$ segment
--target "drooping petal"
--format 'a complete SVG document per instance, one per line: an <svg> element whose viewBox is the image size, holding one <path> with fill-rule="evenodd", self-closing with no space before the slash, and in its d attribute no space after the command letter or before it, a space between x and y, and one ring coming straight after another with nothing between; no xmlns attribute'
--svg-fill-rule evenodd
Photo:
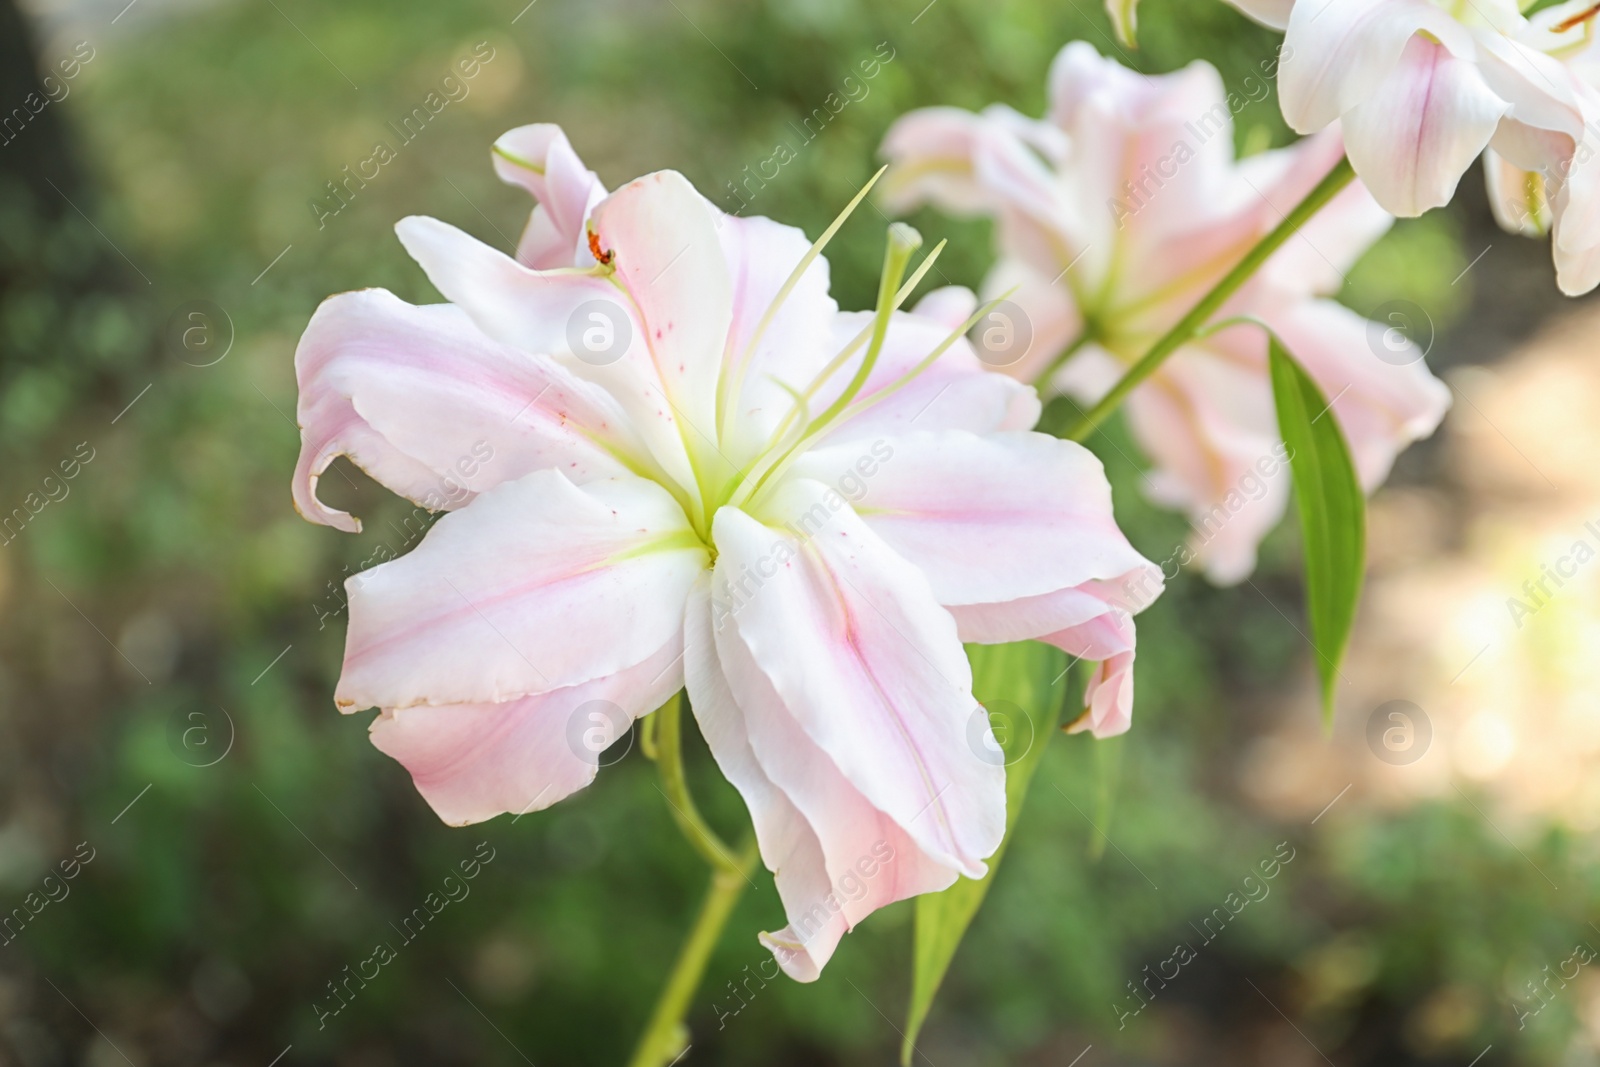
<svg viewBox="0 0 1600 1067"><path fill-rule="evenodd" d="M981 436L961 431L910 434L872 443L840 445L808 454L794 465L794 476L818 481L848 499L858 515L893 551L925 574L939 603L947 606L995 603L1042 595L1096 580L1110 580L1147 564L1115 524L1110 488L1098 457L1082 446L1042 434L1019 432Z"/></svg>
<svg viewBox="0 0 1600 1067"><path fill-rule="evenodd" d="M1162 571L1153 565L1143 564L1110 581L1098 581L1044 595L1000 603L952 607L963 641L990 644L1036 639L1063 649L1076 658L1099 663L1086 688L1084 713L1069 726L1073 733L1087 728L1100 738L1125 732L1131 724L1133 701L1133 670L1136 635L1133 616L1148 607L1162 591Z"/></svg>
<svg viewBox="0 0 1600 1067"><path fill-rule="evenodd" d="M1346 113L1343 124L1346 149L1356 170L1379 203L1393 214L1409 218L1449 202L1463 173L1488 144L1510 105L1490 90L1475 64L1452 54L1445 46L1418 36L1408 40L1397 64L1364 101Z"/></svg>
<svg viewBox="0 0 1600 1067"><path fill-rule="evenodd" d="M783 791L769 779L751 749L745 723L746 711L735 700L717 651L710 594L711 576L705 575L692 588L686 612L684 669L686 690L699 728L720 771L740 793L750 814L763 862L775 875L776 886L787 913L804 913L813 901L824 901L831 888L822 849L809 823ZM815 932L827 940L832 926L832 944L843 934L843 916L819 922ZM802 971L800 980L812 980Z"/></svg>
<svg viewBox="0 0 1600 1067"><path fill-rule="evenodd" d="M407 768L417 789L439 817L449 825L464 826L507 813L523 814L547 808L593 782L603 753L637 719L659 707L683 685L683 638L678 634L641 662L614 674L550 692L496 703L419 706L385 710L369 726L372 744Z"/></svg>
<svg viewBox="0 0 1600 1067"><path fill-rule="evenodd" d="M1041 639L1078 657L1098 664L1087 684L1084 696L1085 710L1067 728L1071 734L1088 730L1098 739L1125 733L1130 728L1134 696L1135 627L1132 618L1122 611L1110 610L1086 623L1048 635Z"/></svg>
<svg viewBox="0 0 1600 1067"><path fill-rule="evenodd" d="M696 484L685 447L686 434L672 405L664 401L664 385L656 378L637 308L601 271L569 269L534 271L452 226L427 217L415 216L400 220L395 232L441 294L465 311L488 336L528 353L556 356L572 372L605 387L614 395L661 468L687 490Z"/></svg>
<svg viewBox="0 0 1600 1067"><path fill-rule="evenodd" d="M340 294L326 300L314 314L297 348L298 418L304 434L294 484L295 503L305 517L354 532L360 525L350 515L324 507L314 494L318 477L336 456L345 454L388 488L434 511L461 506L485 489L536 470L556 467L574 484L616 476L648 461L648 454L628 430L619 406L603 391L577 379L548 358L516 351L485 336L462 311L449 305L415 307L377 289Z"/></svg>
<svg viewBox="0 0 1600 1067"><path fill-rule="evenodd" d="M533 124L510 130L494 142L491 159L497 175L506 183L522 186L538 201L518 245L516 260L529 267L540 270L574 266L585 267L595 263L587 243L586 220L607 191L596 175L582 164L560 126L552 124Z"/></svg>
<svg viewBox="0 0 1600 1067"><path fill-rule="evenodd" d="M840 499L837 509L821 484L792 479L761 506L762 522L730 507L717 513L712 534L719 551L716 594L735 633L798 725L869 803L901 827L933 861L977 878L987 869L982 861L998 847L1005 821L1004 770L987 763L967 745L969 723L977 706L971 695L971 673L952 618L935 600L925 577L886 546Z"/></svg>
<svg viewBox="0 0 1600 1067"><path fill-rule="evenodd" d="M556 471L540 471L480 494L471 507L443 516L410 554L352 577L347 583L350 613L344 668L335 696L341 707L403 708L421 704L494 703L577 685L630 668L662 647L679 629L689 587L707 561L707 551L691 531L678 503L654 482L628 477L576 487Z"/></svg>
<svg viewBox="0 0 1600 1067"><path fill-rule="evenodd" d="M814 981L845 933L874 909L915 894L945 888L958 876L953 869L930 861L895 822L869 804L833 763L801 730L730 625L715 626L714 619L726 619L727 603L713 607L709 582L702 581L691 595L688 618L687 685L698 722L718 765L743 796L751 814L764 863L773 872L789 925L762 938L786 973L800 981Z"/></svg>
<svg viewBox="0 0 1600 1067"><path fill-rule="evenodd" d="M1161 591L1161 573L1131 546L1114 521L1109 487L1099 460L1083 447L1040 434L1016 433L980 437L958 432L912 435L883 442L875 453L843 445L806 457L796 467L796 475L813 477L849 499L862 518L892 549L927 575L937 599L952 610L963 642L996 643L1039 638L1081 658L1104 661L1091 682L1084 725L1103 737L1126 730L1132 717L1133 614L1144 609Z"/></svg>
<svg viewBox="0 0 1600 1067"><path fill-rule="evenodd" d="M1375 96L1398 64L1410 41L1421 31L1457 55L1472 56L1475 46L1469 31L1446 12L1428 0L1330 0L1326 2L1296 3L1289 15L1283 50L1288 59L1279 66L1279 91L1284 119L1299 133L1313 133ZM1403 128L1407 119L1395 116Z"/></svg>

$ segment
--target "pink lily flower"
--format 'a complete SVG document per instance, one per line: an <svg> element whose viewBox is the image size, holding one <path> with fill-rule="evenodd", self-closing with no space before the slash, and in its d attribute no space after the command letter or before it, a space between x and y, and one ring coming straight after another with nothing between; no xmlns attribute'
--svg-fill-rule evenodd
<svg viewBox="0 0 1600 1067"><path fill-rule="evenodd" d="M1041 639L1100 663L1079 727L1110 735L1129 726L1135 613L1159 593L1160 575L1117 530L1102 467L1086 449L1029 431L1040 411L1033 389L985 370L958 330L934 313L841 313L829 295L828 264L797 228L722 214L675 172L655 172L608 194L553 125L508 132L494 147L497 172L539 199L514 259L435 219L407 217L396 230L449 304L414 307L379 289L331 296L315 313L295 353L304 441L293 494L306 517L351 531L357 521L317 500L317 477L342 453L394 492L427 505L448 482L444 514L411 553L349 579L349 631L336 701L346 711L378 706L372 741L408 768L421 795L450 825L545 808L591 782L603 748L684 686L717 764L745 798L789 925L763 938L792 977L814 980L844 933L877 907L982 874L1005 829L1004 775L961 643ZM930 305L946 315L962 295L944 292Z"/></svg>
<svg viewBox="0 0 1600 1067"><path fill-rule="evenodd" d="M997 294L1011 290L1030 341L994 354L1004 372L1092 404L1308 193L1339 159L1339 139L1333 132L1238 162L1233 161L1232 108L1215 70L1203 62L1161 77L1140 76L1075 41L1058 54L1050 74L1050 114L1036 121L999 105L978 114L952 108L921 109L899 119L884 138L890 201L900 209L930 201L958 214L995 216L1000 257L985 288ZM1160 504L1186 511L1195 527L1187 552L1218 583L1238 582L1253 570L1260 539L1282 518L1290 479L1277 428L1263 331L1245 324L1203 336L1182 347L1128 397L1126 409L1133 437L1154 462L1147 491ZM1435 429L1448 405L1448 389L1429 374L1412 342L1394 332L1379 359L1368 339L1381 328L1329 299L1346 269L1392 222L1358 184L1344 191L1225 305L1216 321L1243 315L1259 319L1276 331L1329 397L1368 491L1382 483L1400 449Z"/></svg>
<svg viewBox="0 0 1600 1067"><path fill-rule="evenodd" d="M1600 285L1600 203L1592 160L1600 151L1600 95L1581 55L1588 50L1597 8L1591 1L1575 0L1525 17L1513 0L1229 0L1265 25L1286 31L1278 85L1284 118L1299 133L1313 133L1339 120L1351 163L1383 208L1399 216L1414 216L1449 202L1465 169L1483 153L1499 221L1514 233L1553 230L1553 255L1561 290L1575 296Z"/></svg>

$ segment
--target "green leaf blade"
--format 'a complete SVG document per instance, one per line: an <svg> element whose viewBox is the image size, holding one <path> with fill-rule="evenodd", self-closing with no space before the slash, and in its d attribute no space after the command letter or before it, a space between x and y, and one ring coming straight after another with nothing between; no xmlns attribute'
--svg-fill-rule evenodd
<svg viewBox="0 0 1600 1067"><path fill-rule="evenodd" d="M1059 649L1033 642L967 648L973 667L973 691L991 712L1024 719L996 732L1006 759L1007 830L999 849L988 861L989 872L982 880L959 879L950 889L917 897L912 990L901 1055L902 1064L910 1064L918 1035L962 939L980 907L1009 844L1029 786L1049 741L1057 731L1065 689L1056 686L1069 661Z"/></svg>
<svg viewBox="0 0 1600 1067"><path fill-rule="evenodd" d="M1307 607L1317 659L1325 728L1331 728L1336 684L1354 624L1364 574L1366 538L1365 499L1344 435L1322 391L1275 336L1269 336L1269 365L1280 432L1289 450L1291 471L1303 539L1307 590Z"/></svg>

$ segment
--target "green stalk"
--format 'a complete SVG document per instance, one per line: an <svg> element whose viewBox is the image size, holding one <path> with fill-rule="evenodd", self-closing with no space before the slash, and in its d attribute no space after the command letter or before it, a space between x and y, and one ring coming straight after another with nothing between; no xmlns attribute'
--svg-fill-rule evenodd
<svg viewBox="0 0 1600 1067"><path fill-rule="evenodd" d="M744 867L735 871L717 869L713 871L710 884L699 914L684 943L648 1023L629 1061L629 1067L666 1067L688 1046L688 1032L683 1020L690 1000L701 983L706 965L726 923L748 882L745 869L754 865L755 849L753 840L741 850L738 860Z"/></svg>
<svg viewBox="0 0 1600 1067"><path fill-rule="evenodd" d="M654 714L661 717L655 733L656 760L662 778L662 790L669 804L672 816L687 840L715 871L740 873L741 877L745 868L702 818L689 792L682 760L680 721L683 697L681 692Z"/></svg>
<svg viewBox="0 0 1600 1067"><path fill-rule="evenodd" d="M899 305L899 288L912 254L923 242L917 231L903 223L895 222L889 227L873 328L867 352L852 379L837 399L814 421L825 425L849 405L870 378L885 340L891 317Z"/></svg>
<svg viewBox="0 0 1600 1067"><path fill-rule="evenodd" d="M1296 232L1356 177L1347 157L1342 159L1305 198L1291 210L1279 225L1257 243L1233 269L1220 281L1166 334L1160 338L1068 435L1069 439L1081 442L1174 352L1190 340L1240 287Z"/></svg>
<svg viewBox="0 0 1600 1067"><path fill-rule="evenodd" d="M663 790L676 823L690 843L712 868L710 885L693 926L683 944L629 1063L629 1067L667 1067L688 1045L688 1031L683 1021L691 999L700 985L710 956L748 881L759 852L752 836L735 856L701 817L689 792L682 762L681 732L682 694L659 709L652 718L660 717L654 737L655 759L661 773Z"/></svg>

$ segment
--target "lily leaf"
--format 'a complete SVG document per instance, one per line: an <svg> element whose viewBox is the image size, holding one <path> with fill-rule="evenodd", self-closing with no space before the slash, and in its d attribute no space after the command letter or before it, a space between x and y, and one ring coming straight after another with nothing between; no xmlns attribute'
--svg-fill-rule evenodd
<svg viewBox="0 0 1600 1067"><path fill-rule="evenodd" d="M1105 0L1107 10L1119 42L1128 48L1137 48L1137 8L1139 0Z"/></svg>
<svg viewBox="0 0 1600 1067"><path fill-rule="evenodd" d="M988 874L981 880L961 879L947 890L917 897L911 1001L902 1049L902 1064L910 1065L918 1035L959 944L982 903L1013 834L1029 784L1051 737L1056 733L1068 681L1063 678L1069 660L1060 650L1033 641L1004 645L967 647L974 675L973 690L989 712L995 736L1002 749L992 757L1006 762L1007 830L999 849L988 861Z"/></svg>
<svg viewBox="0 0 1600 1067"><path fill-rule="evenodd" d="M1269 335L1270 371L1280 432L1290 452L1290 465L1303 538L1308 611L1321 685L1324 725L1332 728L1335 686L1354 623L1364 572L1366 526L1364 497L1345 438L1322 391L1275 336Z"/></svg>

